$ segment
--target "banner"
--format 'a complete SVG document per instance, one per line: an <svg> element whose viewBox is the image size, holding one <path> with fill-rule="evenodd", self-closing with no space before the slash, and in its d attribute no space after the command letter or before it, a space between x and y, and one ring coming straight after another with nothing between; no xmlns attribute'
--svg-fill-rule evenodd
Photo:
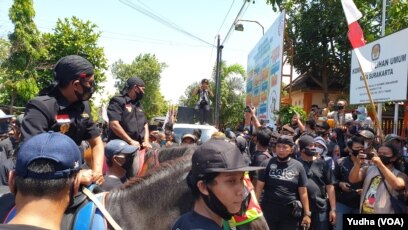
<svg viewBox="0 0 408 230"><path fill-rule="evenodd" d="M374 102L402 101L407 100L408 76L408 63L407 59L408 49L408 28L382 38L376 41L370 43L360 48L361 54L368 60L373 63L374 68L371 72L365 72L371 94ZM352 55L350 81L350 104L362 104L369 103L369 99L368 96L356 57L356 54L353 50Z"/></svg>
<svg viewBox="0 0 408 230"><path fill-rule="evenodd" d="M267 125L275 129L275 125L277 118L274 111L278 111L280 106L281 87L282 77L283 47L285 23L285 12L282 12L260 40L248 55L247 70L246 99L246 105L255 106L257 110L257 118L264 120ZM245 126L249 126L249 120L246 118Z"/></svg>

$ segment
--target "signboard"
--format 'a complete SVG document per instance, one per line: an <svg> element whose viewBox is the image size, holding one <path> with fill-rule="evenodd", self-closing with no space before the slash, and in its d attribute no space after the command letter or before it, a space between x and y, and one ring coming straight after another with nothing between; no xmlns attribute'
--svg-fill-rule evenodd
<svg viewBox="0 0 408 230"><path fill-rule="evenodd" d="M365 74L367 79L372 98L376 102L402 101L407 100L408 76L408 62L407 58L408 50L408 28L382 38L374 42L372 42L360 48L362 54L368 61L372 62L375 67L372 71ZM352 53L350 81L350 104L364 104L370 102L356 56L354 50Z"/></svg>
<svg viewBox="0 0 408 230"><path fill-rule="evenodd" d="M285 25L285 12L282 12L271 26L266 32L264 36L259 40L248 56L246 94L246 105L255 106L257 110L257 117L264 120L268 126L275 128L275 125L277 118L275 111L279 110L281 91L283 52L284 31ZM249 125L248 115L246 118L246 125Z"/></svg>

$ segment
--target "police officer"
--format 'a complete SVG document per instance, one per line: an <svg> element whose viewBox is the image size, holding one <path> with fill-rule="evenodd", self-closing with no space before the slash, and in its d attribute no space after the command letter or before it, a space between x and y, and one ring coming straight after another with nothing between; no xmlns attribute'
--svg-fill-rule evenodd
<svg viewBox="0 0 408 230"><path fill-rule="evenodd" d="M50 131L60 132L70 137L79 146L83 140L88 140L92 149L93 166L92 164L93 176L92 181L98 184L102 184L104 180L102 172L104 157L104 147L101 139L99 130L91 117L91 109L88 101L94 92L94 72L92 64L84 58L76 55L70 55L62 58L57 62L54 68L54 83L49 87L42 90L38 96L28 102L23 120L21 129L23 142L37 134Z"/></svg>
<svg viewBox="0 0 408 230"><path fill-rule="evenodd" d="M121 95L113 97L109 102L107 114L108 113L110 133L109 139L121 139L129 144L137 147L141 145L144 148L151 148L149 141L149 133L148 122L146 118L142 107L140 101L143 98L145 87L144 81L138 77L132 77L127 80L123 90L121 91Z"/></svg>

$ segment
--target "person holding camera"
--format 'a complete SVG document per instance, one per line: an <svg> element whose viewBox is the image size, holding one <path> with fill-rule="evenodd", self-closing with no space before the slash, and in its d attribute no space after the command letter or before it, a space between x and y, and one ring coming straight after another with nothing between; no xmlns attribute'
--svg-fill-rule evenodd
<svg viewBox="0 0 408 230"><path fill-rule="evenodd" d="M348 156L340 158L336 161L335 166L334 175L336 182L335 186L336 194L336 229L343 229L343 214L355 214L359 213L359 206L360 196L362 189L362 182L354 183L349 182L349 174L354 165L353 160L359 153L363 153L364 149L364 139L359 136L353 136L350 141L347 142L347 147L350 154Z"/></svg>
<svg viewBox="0 0 408 230"><path fill-rule="evenodd" d="M199 98L196 104L195 109L198 111L199 115L199 123L202 124L207 124L209 123L210 109L210 97L214 96L209 86L209 80L204 78L201 82L201 86L197 88L197 89L193 91L193 96L198 95L199 95Z"/></svg>

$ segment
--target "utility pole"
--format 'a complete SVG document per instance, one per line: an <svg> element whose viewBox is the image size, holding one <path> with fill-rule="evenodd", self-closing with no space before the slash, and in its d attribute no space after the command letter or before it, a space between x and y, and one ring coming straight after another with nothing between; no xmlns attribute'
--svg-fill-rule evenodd
<svg viewBox="0 0 408 230"><path fill-rule="evenodd" d="M217 52L216 71L215 75L216 83L215 102L215 108L214 123L217 128L219 128L219 118L220 104L219 106L220 96L221 78L220 73L221 75L221 69L222 51L223 47L224 46L220 45L220 35L218 35L217 38Z"/></svg>

